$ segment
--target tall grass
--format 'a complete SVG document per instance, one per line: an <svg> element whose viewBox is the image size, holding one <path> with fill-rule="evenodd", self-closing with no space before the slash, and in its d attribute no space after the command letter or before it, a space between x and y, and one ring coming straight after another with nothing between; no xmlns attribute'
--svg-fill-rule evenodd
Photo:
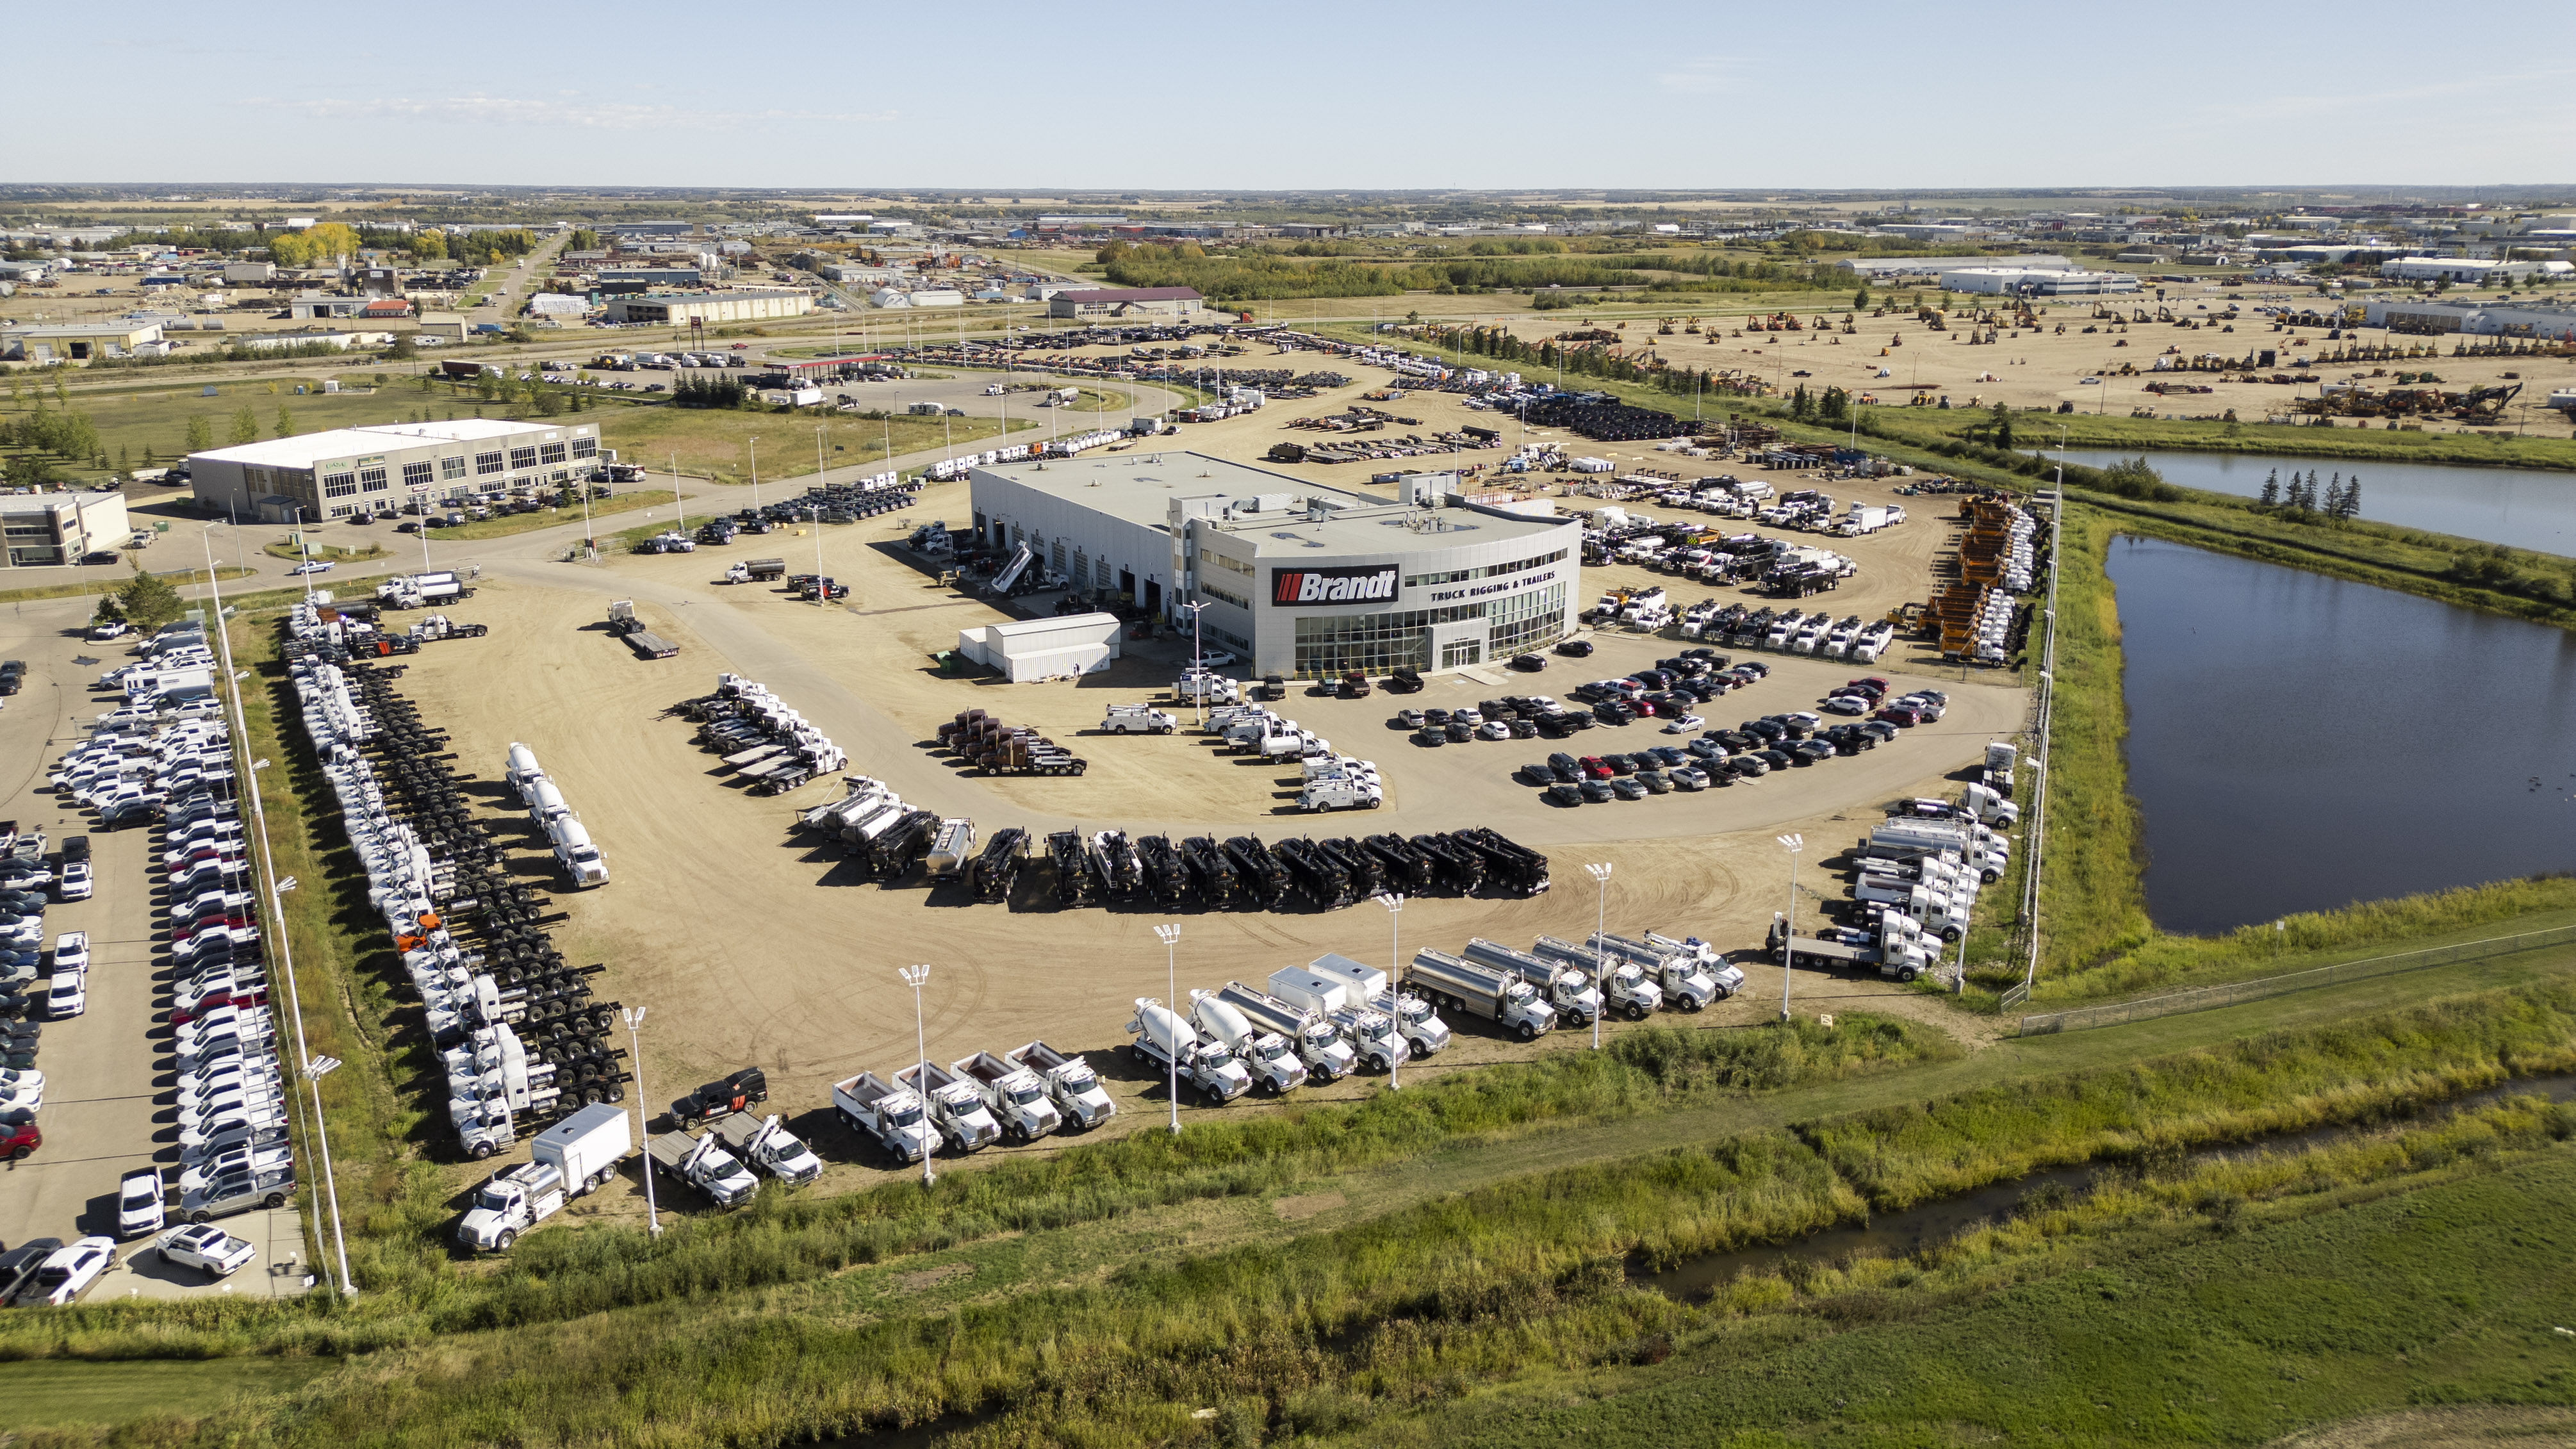
<svg viewBox="0 0 2576 1449"><path fill-rule="evenodd" d="M1400 1406L1453 1399L1469 1386L1586 1366L1711 1322L1708 1312L1627 1288L1622 1264L1784 1239L1877 1209L2095 1156L2152 1163L2151 1149L2234 1141L2283 1128L2371 1120L2526 1072L2576 1065L2576 987L2477 996L2343 1026L2277 1033L2134 1066L2077 1073L2041 1086L1972 1093L1910 1109L1688 1145L1615 1165L1549 1173L1421 1204L1362 1224L1287 1241L1135 1261L1106 1279L910 1316L855 1317L824 1290L723 1295L441 1340L326 1379L289 1404L237 1409L164 1431L131 1425L120 1441L140 1445L243 1437L290 1444L777 1443L806 1436L987 1414L971 1443L1135 1442L1177 1429L1194 1406L1236 1405L1264 1425L1325 1427Z"/></svg>

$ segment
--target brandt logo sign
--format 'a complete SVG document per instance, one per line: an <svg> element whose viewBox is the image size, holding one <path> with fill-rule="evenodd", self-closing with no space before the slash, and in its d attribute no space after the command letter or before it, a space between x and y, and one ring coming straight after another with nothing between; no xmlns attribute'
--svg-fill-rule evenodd
<svg viewBox="0 0 2576 1449"><path fill-rule="evenodd" d="M1273 570L1273 603L1279 605L1306 604L1332 604L1395 600L1397 595L1398 569L1394 564L1378 566L1348 566L1302 569L1280 568Z"/></svg>

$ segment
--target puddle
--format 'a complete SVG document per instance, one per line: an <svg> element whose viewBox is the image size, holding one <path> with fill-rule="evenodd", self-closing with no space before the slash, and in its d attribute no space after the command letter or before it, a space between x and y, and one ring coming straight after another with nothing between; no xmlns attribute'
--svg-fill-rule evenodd
<svg viewBox="0 0 2576 1449"><path fill-rule="evenodd" d="M1905 1258L1949 1239L1978 1224L2006 1218L2032 1194L2079 1196L2106 1174L2122 1170L2121 1163L2098 1163L2044 1171L1831 1229L1787 1243L1735 1249L1696 1258L1660 1272L1632 1269L1630 1282L1683 1302L1701 1302L1740 1276L1778 1271L1784 1264L1834 1265L1855 1257ZM2556 1103L2576 1100L2576 1074L2518 1079L2444 1102L2415 1116L2350 1126L2331 1126L2202 1149L2187 1160L2198 1163L2257 1153L2292 1153L2377 1133L2404 1122L2428 1122L2514 1095L2541 1095Z"/></svg>

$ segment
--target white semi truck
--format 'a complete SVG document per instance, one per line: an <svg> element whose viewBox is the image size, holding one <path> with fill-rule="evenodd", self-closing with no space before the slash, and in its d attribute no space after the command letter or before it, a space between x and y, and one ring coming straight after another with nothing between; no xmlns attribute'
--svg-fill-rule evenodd
<svg viewBox="0 0 2576 1449"><path fill-rule="evenodd" d="M1428 1057L1449 1045L1452 1033L1433 1010L1429 1002L1417 996L1398 994L1388 973L1334 952L1308 962L1307 973L1345 982L1352 989L1348 999L1350 1005L1369 1009L1388 1017L1407 1048L1408 1058Z"/></svg>
<svg viewBox="0 0 2576 1449"><path fill-rule="evenodd" d="M1192 990L1190 1021L1203 1033L1228 1046L1251 1075L1255 1086L1276 1096L1306 1084L1310 1072L1288 1036L1256 1025L1245 1013L1222 998L1221 992Z"/></svg>
<svg viewBox="0 0 2576 1449"><path fill-rule="evenodd" d="M1735 994L1744 985L1744 973L1695 936L1678 941L1649 931L1641 939L1597 932L1587 938L1584 944L1611 959L1631 962L1655 975L1667 1000L1685 1011L1696 1011Z"/></svg>
<svg viewBox="0 0 2576 1449"><path fill-rule="evenodd" d="M1556 1013L1517 972L1474 963L1434 950L1423 950L1407 963L1403 984L1447 1010L1481 1016L1526 1041L1555 1028Z"/></svg>
<svg viewBox="0 0 2576 1449"><path fill-rule="evenodd" d="M734 1111L713 1124L709 1133L740 1161L795 1188L817 1180L823 1167L820 1159L775 1116L757 1117L746 1111Z"/></svg>
<svg viewBox="0 0 2576 1449"><path fill-rule="evenodd" d="M1324 1014L1240 982L1230 981L1216 993L1219 999L1256 1025L1278 1034L1292 1044L1312 1080L1323 1084L1350 1074L1357 1064L1357 1055Z"/></svg>
<svg viewBox="0 0 2576 1449"><path fill-rule="evenodd" d="M930 1124L919 1095L911 1091L888 1083L869 1071L836 1083L832 1090L833 1105L851 1129L875 1141L890 1155L905 1163L917 1162L934 1150L939 1136Z"/></svg>
<svg viewBox="0 0 2576 1449"><path fill-rule="evenodd" d="M584 1107L540 1134L532 1146L532 1160L495 1175L478 1189L456 1232L458 1242L470 1251L506 1251L518 1236L561 1209L570 1200L598 1189L610 1180L632 1145L629 1118L621 1107L602 1104Z"/></svg>
<svg viewBox="0 0 2576 1449"><path fill-rule="evenodd" d="M1546 960L1484 938L1471 938L1458 954L1467 961L1490 968L1514 972L1539 990L1559 1019L1574 1025L1588 1025L1602 1013L1602 996L1585 969Z"/></svg>
<svg viewBox="0 0 2576 1449"><path fill-rule="evenodd" d="M1274 972L1268 980L1270 994L1318 1013L1335 1027L1354 1053L1358 1064L1377 1071L1391 1071L1410 1057L1410 1050L1393 1017L1369 1005L1355 984L1347 979L1291 966Z"/></svg>
<svg viewBox="0 0 2576 1449"><path fill-rule="evenodd" d="M1202 1036L1185 1018L1153 998L1137 998L1135 1018L1126 1025L1133 1038L1132 1050L1139 1062L1158 1070L1176 1070L1180 1080L1201 1092L1214 1105L1222 1105L1248 1092L1253 1078L1225 1044Z"/></svg>
<svg viewBox="0 0 2576 1449"><path fill-rule="evenodd" d="M553 1109L559 1097L553 1064L529 1056L515 1032L505 1024L482 1027L443 1055L450 1085L450 1115L465 1151L480 1160L516 1140L516 1119L524 1113L542 1117Z"/></svg>
<svg viewBox="0 0 2576 1449"><path fill-rule="evenodd" d="M1054 1132L1065 1121L1062 1112L1046 1091L1046 1085L1036 1072L986 1051L951 1064L952 1073L977 1093L1009 1139L1024 1143Z"/></svg>
<svg viewBox="0 0 2576 1449"><path fill-rule="evenodd" d="M1081 1055L1058 1052L1042 1040L1035 1040L1004 1054L1004 1061L1036 1073L1050 1099L1056 1104L1067 1124L1079 1123L1085 1130L1102 1125L1115 1115L1116 1107L1099 1083L1096 1075Z"/></svg>
<svg viewBox="0 0 2576 1449"><path fill-rule="evenodd" d="M923 1062L896 1072L895 1084L915 1091L926 1102L930 1121L960 1154L976 1152L1000 1139L1001 1130L977 1089L934 1063Z"/></svg>
<svg viewBox="0 0 2576 1449"><path fill-rule="evenodd" d="M1607 994L1608 1009L1627 1015L1632 1020L1642 1020L1662 1008L1665 998L1659 978L1642 966L1626 959L1595 952L1594 948L1543 935L1537 939L1530 954L1542 960L1577 972L1594 971L1600 976L1600 989Z"/></svg>

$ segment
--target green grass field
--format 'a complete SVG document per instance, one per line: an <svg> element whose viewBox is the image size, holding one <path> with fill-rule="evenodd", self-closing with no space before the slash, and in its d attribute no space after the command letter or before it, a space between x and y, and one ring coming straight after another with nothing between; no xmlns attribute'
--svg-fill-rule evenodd
<svg viewBox="0 0 2576 1449"><path fill-rule="evenodd" d="M2511 437L2480 433L2308 427L2247 422L2237 423L2109 417L2078 413L2033 415L2018 419L2024 443L2055 447L2062 427L2068 447L2092 449L2182 450L2231 453L2284 454L2319 458L2561 469L2576 469L2576 440L2560 437ZM1910 407L1863 407L1860 422L1864 435L1923 446L1958 437L1989 420L1987 413Z"/></svg>

